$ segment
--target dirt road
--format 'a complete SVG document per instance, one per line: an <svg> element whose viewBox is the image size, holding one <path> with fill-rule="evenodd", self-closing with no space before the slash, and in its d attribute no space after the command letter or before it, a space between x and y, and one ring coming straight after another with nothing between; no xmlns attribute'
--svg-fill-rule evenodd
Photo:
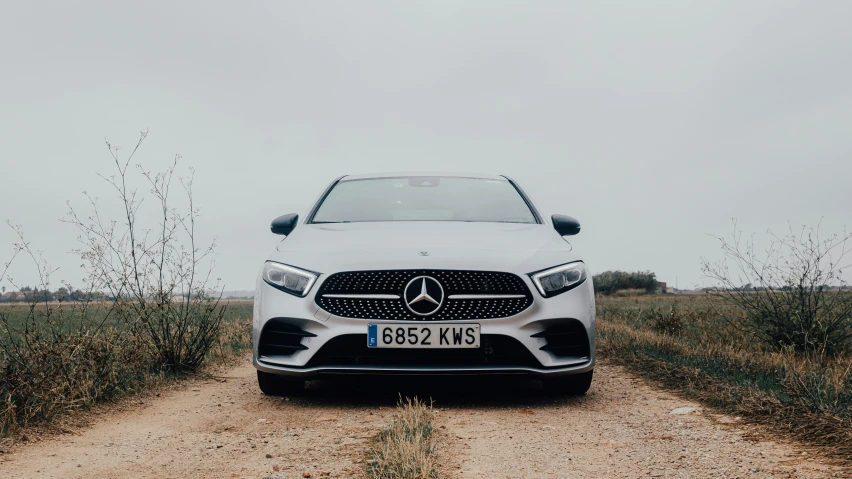
<svg viewBox="0 0 852 479"><path fill-rule="evenodd" d="M545 395L535 381L423 381L402 385L403 389L434 397L441 442L441 460L445 476L463 478L584 478L661 477L670 478L753 477L812 478L845 477L840 470L824 464L794 444L743 439L751 433L734 418L706 413L696 404L655 389L612 366L599 365L591 392L583 398L559 399ZM253 367L245 364L222 372L225 381L211 379L185 382L181 388L126 403L125 410L98 415L90 426L77 432L18 447L0 457L0 478L208 478L317 477L360 477L364 449L372 436L391 419L399 387L376 384L353 386L322 382L313 382L304 398L266 398L257 391Z"/></svg>

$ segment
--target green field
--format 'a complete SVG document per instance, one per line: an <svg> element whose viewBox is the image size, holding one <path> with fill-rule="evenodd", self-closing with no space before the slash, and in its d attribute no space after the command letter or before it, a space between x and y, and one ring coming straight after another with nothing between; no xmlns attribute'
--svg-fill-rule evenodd
<svg viewBox="0 0 852 479"><path fill-rule="evenodd" d="M5 318L13 331L24 327L28 321L44 321L48 308L50 312L50 318L65 331L78 330L81 324L92 326L103 323L104 327L115 327L120 325L121 321L115 316L110 314L108 304L90 303L89 307L81 303L66 303L53 302L49 303L39 303L34 305L23 303L0 303L0 318ZM250 320L252 315L253 302L249 300L220 301L220 306L225 310L223 322L228 323Z"/></svg>

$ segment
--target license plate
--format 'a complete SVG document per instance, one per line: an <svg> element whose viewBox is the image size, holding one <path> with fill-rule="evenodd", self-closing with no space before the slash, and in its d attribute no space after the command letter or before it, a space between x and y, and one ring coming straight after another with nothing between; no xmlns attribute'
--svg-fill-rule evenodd
<svg viewBox="0 0 852 479"><path fill-rule="evenodd" d="M394 323L368 324L368 347L385 348L480 348L480 324L458 323L428 324Z"/></svg>

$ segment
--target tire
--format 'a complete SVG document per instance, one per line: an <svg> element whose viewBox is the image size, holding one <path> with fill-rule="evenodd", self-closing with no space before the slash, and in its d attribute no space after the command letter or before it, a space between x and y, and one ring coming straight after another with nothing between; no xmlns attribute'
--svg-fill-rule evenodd
<svg viewBox="0 0 852 479"><path fill-rule="evenodd" d="M305 381L302 379L296 379L258 371L257 376L259 388L265 395L272 396L300 395L304 390Z"/></svg>
<svg viewBox="0 0 852 479"><path fill-rule="evenodd" d="M545 379L543 383L546 391L554 394L563 395L585 395L590 388L593 377L593 371L589 371L584 373L562 377L549 379Z"/></svg>

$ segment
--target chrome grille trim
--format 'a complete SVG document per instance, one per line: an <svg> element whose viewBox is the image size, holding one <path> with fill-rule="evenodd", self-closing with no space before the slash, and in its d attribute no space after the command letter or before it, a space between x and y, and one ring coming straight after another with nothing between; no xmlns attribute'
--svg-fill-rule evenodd
<svg viewBox="0 0 852 479"><path fill-rule="evenodd" d="M322 297L327 298L338 298L361 299L379 299L396 300L400 299L400 295L386 294L323 294Z"/></svg>
<svg viewBox="0 0 852 479"><path fill-rule="evenodd" d="M448 296L448 299L453 300L477 300L500 299L520 299L525 298L525 295L502 295L498 294L488 295L489 294L482 295L470 294L472 295L458 294Z"/></svg>

